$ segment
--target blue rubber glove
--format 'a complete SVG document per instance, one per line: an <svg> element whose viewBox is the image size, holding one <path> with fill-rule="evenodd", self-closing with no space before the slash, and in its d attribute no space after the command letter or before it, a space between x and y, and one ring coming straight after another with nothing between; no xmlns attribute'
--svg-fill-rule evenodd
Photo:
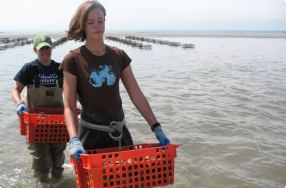
<svg viewBox="0 0 286 188"><path fill-rule="evenodd" d="M27 108L24 102L22 101L18 103L17 102L17 106L16 109L18 114L21 115L25 112L27 112Z"/></svg>
<svg viewBox="0 0 286 188"><path fill-rule="evenodd" d="M69 147L70 155L74 160L79 161L80 157L79 159L79 155L85 153L85 151L78 137L73 137L69 142Z"/></svg>
<svg viewBox="0 0 286 188"><path fill-rule="evenodd" d="M169 140L164 133L161 127L162 126L159 126L154 129L154 130L156 137L160 143L158 144L161 146L167 146L165 145L170 144L170 141Z"/></svg>

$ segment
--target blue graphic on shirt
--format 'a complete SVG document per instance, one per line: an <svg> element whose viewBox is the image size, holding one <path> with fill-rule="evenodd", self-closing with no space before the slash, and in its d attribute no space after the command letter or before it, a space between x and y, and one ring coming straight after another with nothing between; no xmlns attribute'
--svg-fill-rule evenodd
<svg viewBox="0 0 286 188"><path fill-rule="evenodd" d="M91 72L89 78L90 76L90 82L92 86L97 88L98 87L102 87L104 85L111 86L115 83L116 79L115 73L113 71L111 66L106 65L103 65L99 66L98 70L95 70Z"/></svg>

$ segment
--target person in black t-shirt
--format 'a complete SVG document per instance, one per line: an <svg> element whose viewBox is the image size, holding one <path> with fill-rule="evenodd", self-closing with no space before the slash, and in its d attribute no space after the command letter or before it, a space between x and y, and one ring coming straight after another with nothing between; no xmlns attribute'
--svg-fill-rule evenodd
<svg viewBox="0 0 286 188"><path fill-rule="evenodd" d="M59 68L60 64L51 59L53 43L50 37L41 33L40 35L35 36L33 43L35 52L38 58L30 63L26 63L19 71L14 78L15 82L16 82L12 90L12 98L16 105L17 114L21 116L26 111L33 113L38 109L57 108L63 108L62 91L62 72ZM50 169L52 177L59 178L62 176L64 159L65 159L64 152L66 145L65 143L45 144L34 143L32 144L28 144L28 148L33 158L32 168L34 169L34 176L42 182L47 182ZM22 101L21 94L25 86L27 89L27 97Z"/></svg>

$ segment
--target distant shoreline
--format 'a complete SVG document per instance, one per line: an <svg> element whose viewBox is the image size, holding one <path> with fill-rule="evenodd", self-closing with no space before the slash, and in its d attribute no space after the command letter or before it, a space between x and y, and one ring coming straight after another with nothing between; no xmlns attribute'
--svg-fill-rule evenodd
<svg viewBox="0 0 286 188"><path fill-rule="evenodd" d="M177 38L177 37L190 38L286 38L286 31L260 31L224 31L106 31L105 37L106 36L112 36L123 37L128 35L137 36L151 37L164 38L172 37ZM27 32L22 34L19 32L6 32L0 31L0 38L17 38L22 37L33 38L34 35L38 33L38 32ZM55 38L59 38L64 36L67 34L64 32L47 32L51 37Z"/></svg>
<svg viewBox="0 0 286 188"><path fill-rule="evenodd" d="M120 36L132 35L139 36L160 37L182 37L191 38L195 37L200 38L286 38L286 31L110 31L105 33L107 34L105 35L111 36L109 35Z"/></svg>
<svg viewBox="0 0 286 188"><path fill-rule="evenodd" d="M179 37L188 38L286 38L286 33L281 33L273 35L274 34L255 34L251 33L247 34L242 34L236 33L238 34L230 33L166 33L146 32L140 32L136 33L132 32L121 32L113 33L109 32L111 33L106 33L107 36L125 36L129 35L150 37L167 38L173 37L175 38Z"/></svg>

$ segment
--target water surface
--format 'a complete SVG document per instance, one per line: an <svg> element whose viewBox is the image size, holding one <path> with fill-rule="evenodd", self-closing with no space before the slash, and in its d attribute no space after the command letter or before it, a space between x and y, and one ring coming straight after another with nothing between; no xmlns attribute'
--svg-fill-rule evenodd
<svg viewBox="0 0 286 188"><path fill-rule="evenodd" d="M196 44L196 49L185 49L154 44L152 50L141 50L107 40L108 44L123 48L132 59L132 67L135 75L142 89L171 142L183 144L178 150L178 156L175 162L175 184L168 187L185 188L284 188L286 184L286 131L285 127L286 119L286 39L250 38L163 38L172 41ZM0 51L1 70L0 75L0 110L0 187L39 187L32 176L31 163L31 158L26 147L25 138L20 135L13 102L10 95L11 88L14 83L13 77L23 64L35 58L31 45ZM151 142L156 140L146 123L132 104L123 86L121 88L127 124L134 139L135 143ZM72 168L66 158L64 177L61 181L52 181L45 187L76 187ZM80 43L68 42L54 49L53 56L56 61L61 61L69 50L81 45Z"/></svg>

